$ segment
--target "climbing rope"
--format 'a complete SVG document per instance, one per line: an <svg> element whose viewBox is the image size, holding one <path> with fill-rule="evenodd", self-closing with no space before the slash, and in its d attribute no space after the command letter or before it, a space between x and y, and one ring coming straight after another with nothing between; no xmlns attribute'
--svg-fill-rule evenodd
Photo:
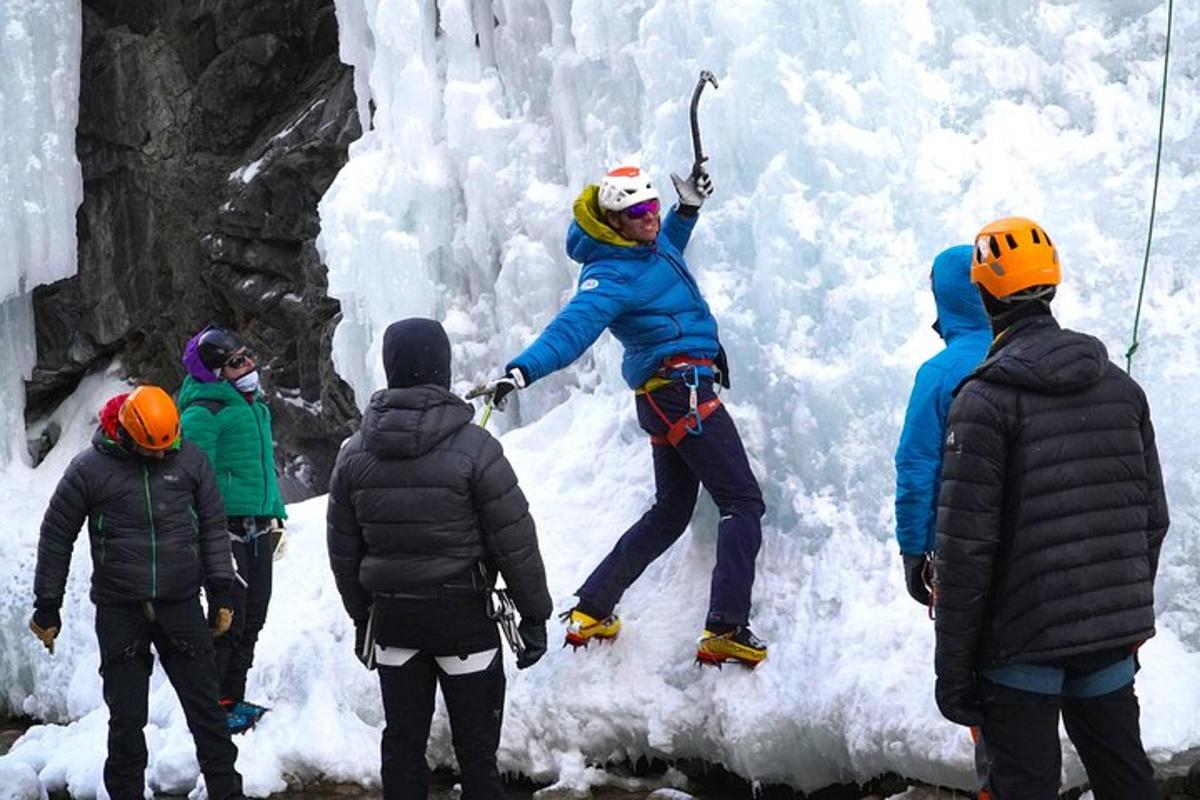
<svg viewBox="0 0 1200 800"><path fill-rule="evenodd" d="M1138 335L1153 235L1162 156L1168 71L1173 22L1173 0L1167 0L1167 26L1162 85L1160 101L1160 113L1155 170L1148 232L1144 255L1144 259L1131 342L1126 354L1128 374L1132 374L1132 359L1139 346Z"/></svg>

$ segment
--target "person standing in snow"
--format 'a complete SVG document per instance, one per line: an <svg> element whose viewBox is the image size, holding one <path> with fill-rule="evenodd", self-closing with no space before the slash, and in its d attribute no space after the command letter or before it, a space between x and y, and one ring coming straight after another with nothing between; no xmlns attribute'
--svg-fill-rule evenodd
<svg viewBox="0 0 1200 800"><path fill-rule="evenodd" d="M464 799L501 800L504 795L496 760L504 704L505 682L497 624L488 615L488 596L498 572L521 616L519 631L526 647L516 660L519 670L532 666L546 653L546 621L553 612L534 524L515 475L495 437L472 423L473 409L451 392L451 345L440 323L426 319L407 319L391 324L385 334L382 354L389 387L373 394L359 431L347 440L337 457L328 496L327 539L330 563L343 604L355 624L357 654L378 667L386 721L381 744L383 796L388 800L425 800L429 782L425 753L437 684L441 686L449 714L453 744L462 777Z"/></svg>
<svg viewBox="0 0 1200 800"><path fill-rule="evenodd" d="M282 522L287 513L276 482L270 410L260 389L258 365L243 340L231 331L208 326L188 341L182 359L188 373L179 392L183 436L209 456L224 504L232 550L238 578L233 587L234 622L229 634L217 643L217 664L221 679L221 699L231 731L239 734L253 725L266 708L244 701L245 686L257 641L266 619L272 589L274 553L282 538Z"/></svg>
<svg viewBox="0 0 1200 800"><path fill-rule="evenodd" d="M987 358L961 388L951 408L944 445L935 577L937 703L947 720L980 727L990 762L990 791L997 800L1050 800L1058 797L1061 761L1058 733L1059 715L1083 762L1097 800L1156 797L1153 772L1140 739L1138 702L1134 690L1137 647L1154 634L1153 590L1160 548L1170 523L1148 403L1139 384L1110 361L1101 341L1059 327L1049 308L1061 275L1057 250L1043 229L1030 219L1008 218L987 225L976 238L972 279L978 285L996 337Z"/></svg>
<svg viewBox="0 0 1200 800"><path fill-rule="evenodd" d="M936 543L936 515L941 463L941 448L954 391L985 357L992 338L990 323L978 291L971 282L972 246L961 245L946 249L936 257L931 268L930 281L937 309L937 319L933 327L945 343L945 348L922 365L916 375L895 457L896 483L896 536L903 562L908 595L923 606L929 606L928 568Z"/></svg>
<svg viewBox="0 0 1200 800"><path fill-rule="evenodd" d="M62 626L60 615L74 543L85 520L88 524L93 568L91 583L104 698L109 711L107 756L103 772L104 785L113 800L142 800L148 755L143 730L147 722L149 683L153 665L152 644L182 705L210 798L228 800L242 797L242 781L235 768L237 754L219 704L213 645L231 626L233 573L222 505L208 461L196 446L180 440L178 412L170 397L161 388L143 385L130 394L113 397L103 408L91 445L68 465L52 496L41 527L34 584L35 610L29 627L51 653ZM203 584L215 618L210 631L198 597Z"/></svg>
<svg viewBox="0 0 1200 800"><path fill-rule="evenodd" d="M582 265L577 293L532 345L505 366L506 375L479 388L500 409L510 393L576 361L608 327L625 348L622 375L635 392L638 421L651 438L657 492L655 504L623 536L577 591L579 603L565 615L567 643L583 647L592 639L611 639L618 634L621 622L613 610L622 595L647 567L680 537L692 517L700 484L708 490L720 512L717 561L713 572L706 625L698 645L697 660L715 665L731 659L752 666L767 658L767 645L748 628L752 588L765 506L734 422L718 398L713 383L729 387L729 373L716 322L683 256L702 205L713 190L708 174L701 172L687 180L671 175L680 203L660 222L660 198L648 176L636 166L614 168L596 185L587 186L574 203L574 218L567 235L567 254Z"/></svg>

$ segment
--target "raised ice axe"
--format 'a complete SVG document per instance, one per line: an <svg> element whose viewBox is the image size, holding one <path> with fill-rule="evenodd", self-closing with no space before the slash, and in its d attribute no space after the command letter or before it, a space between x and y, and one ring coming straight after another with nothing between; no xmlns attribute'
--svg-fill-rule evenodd
<svg viewBox="0 0 1200 800"><path fill-rule="evenodd" d="M690 118L694 157L691 176L694 181L703 170L702 166L708 157L703 152L699 128L698 115L698 108L700 97L706 85L710 83L714 89L719 88L718 83L713 73L707 70L701 70L698 81L692 95L690 110Z"/></svg>

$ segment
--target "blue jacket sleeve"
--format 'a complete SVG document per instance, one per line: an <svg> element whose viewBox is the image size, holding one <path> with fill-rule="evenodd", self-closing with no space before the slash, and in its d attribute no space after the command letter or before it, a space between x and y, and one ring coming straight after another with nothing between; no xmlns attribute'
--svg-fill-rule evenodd
<svg viewBox="0 0 1200 800"><path fill-rule="evenodd" d="M902 554L917 555L933 551L936 546L936 515L941 463L941 452L952 387L946 386L945 373L937 365L927 362L918 371L907 408L905 421L895 456L896 482L896 537Z"/></svg>
<svg viewBox="0 0 1200 800"><path fill-rule="evenodd" d="M661 233L681 254L687 246L699 215L687 216L680 215L674 207L667 215L663 224Z"/></svg>
<svg viewBox="0 0 1200 800"><path fill-rule="evenodd" d="M585 352L609 324L627 308L631 301L631 289L616 270L594 267L582 273L579 290L536 340L505 367L506 371L514 367L519 367L529 384L569 365Z"/></svg>

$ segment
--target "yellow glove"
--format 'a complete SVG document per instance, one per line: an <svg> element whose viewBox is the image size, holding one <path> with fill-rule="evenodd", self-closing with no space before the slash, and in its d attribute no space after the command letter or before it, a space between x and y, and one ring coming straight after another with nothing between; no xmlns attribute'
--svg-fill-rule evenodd
<svg viewBox="0 0 1200 800"><path fill-rule="evenodd" d="M210 630L212 638L218 638L228 632L232 624L234 614L231 609L222 607L217 610L212 626Z"/></svg>
<svg viewBox="0 0 1200 800"><path fill-rule="evenodd" d="M37 609L34 613L29 624L29 628L51 654L54 654L55 640L61 630L61 619L58 610Z"/></svg>

